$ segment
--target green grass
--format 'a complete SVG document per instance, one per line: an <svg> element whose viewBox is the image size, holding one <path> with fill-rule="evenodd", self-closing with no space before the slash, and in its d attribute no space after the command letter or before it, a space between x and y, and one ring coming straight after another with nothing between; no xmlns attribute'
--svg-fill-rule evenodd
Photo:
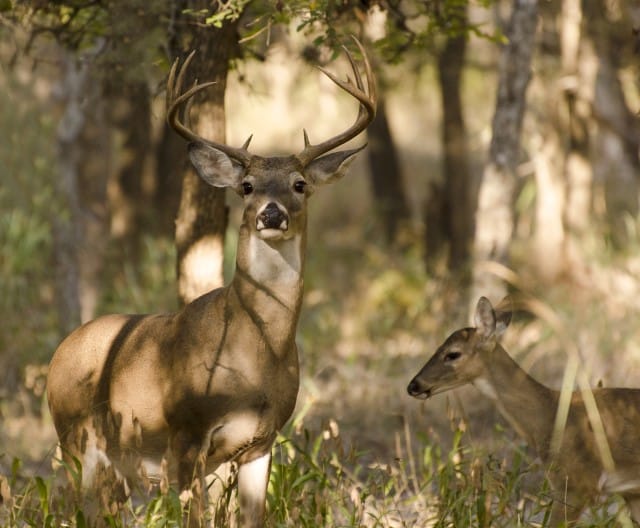
<svg viewBox="0 0 640 528"><path fill-rule="evenodd" d="M547 526L549 504L547 483L542 481L532 485L530 476L541 473L541 468L531 461L519 446L502 458L475 450L465 443L464 426L454 430L454 443L445 449L425 439L420 447L421 456L415 459L406 445L399 445L397 454L386 463L365 464L366 454L345 446L334 423L314 435L297 420L276 441L268 494L268 527L412 527L416 526L451 527L490 527ZM87 525L87 517L70 486L63 486L51 476L30 476L24 473L18 460L13 460L10 475L1 477L3 501L0 511L0 525L8 527L28 526L39 527L71 526L80 528ZM155 490L145 503L134 506L129 502L114 515L105 516L106 527L181 527L180 499L174 489ZM230 486L210 509L210 515L223 525L234 525L236 506L234 489ZM618 525L616 510L619 505L612 499L589 514L589 520L579 526L613 527ZM229 481L233 486L236 477L232 474Z"/></svg>

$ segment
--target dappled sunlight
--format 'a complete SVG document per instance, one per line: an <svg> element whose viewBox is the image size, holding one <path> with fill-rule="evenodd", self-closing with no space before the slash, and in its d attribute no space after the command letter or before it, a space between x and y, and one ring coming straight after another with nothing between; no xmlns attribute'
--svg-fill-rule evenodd
<svg viewBox="0 0 640 528"><path fill-rule="evenodd" d="M182 500L194 492L169 490L165 412L187 390L181 385L171 396L153 376L182 380L192 373L200 386L220 385L214 404L185 396L171 417L200 424L206 412L220 419L180 453L187 457L204 445L211 452L210 467L233 456L246 461L276 438L267 498L269 527L361 526L366 527L547 526L552 494L547 479L551 474L492 402L487 379L421 400L408 395L408 384L452 332L473 325L475 304L463 275L479 270L509 291L515 314L501 344L524 372L565 397L563 411L569 412L572 390L587 403L578 423L554 423L554 439L588 429L601 436L593 449L604 462L599 484L602 491L639 493L637 468L610 467L616 442L607 440L604 429L624 416L637 427L638 407L600 395L615 387L640 388L640 221L631 205L637 202L637 186L604 180L618 171L608 158L621 156L620 144L594 144L600 129L615 130L615 121L598 115L593 92L598 63L591 41L583 47L582 72L562 70L559 45L549 23L560 21L553 5L545 4L553 13L540 14L542 32L529 90L509 220L499 214L477 236L491 254L497 235L509 239L507 262L470 262L461 274L450 272L442 254L425 264L426 234L427 205L444 181L442 134L443 107L436 64L442 35L396 64L378 64L385 105L402 173L385 175L402 181L410 219L391 244L386 242L384 204L375 198L369 150L360 151L342 180L294 199L309 200L305 257L299 253L302 236L281 260L261 237L251 238L249 265L235 265L244 205L251 199L228 191L229 221L225 240L207 235L188 248L181 273L197 283L188 298L237 277L236 288L225 290L236 304L184 312L182 341L176 345L171 329L177 315L160 320L145 337L132 339L118 368L125 382L112 389L104 379L101 395L78 391L80 385L101 374L73 355L54 376L63 404L89 414L113 393L124 403L110 425L116 429L111 442L137 453L143 438L137 414L152 416L146 430L159 480L143 503L127 502L124 517L138 527L182 522ZM9 132L0 152L0 172L7 175L0 187L0 315L0 525L11 515L45 525L45 515L56 508L78 528L83 523L74 491L53 477L66 471L80 478L79 460L56 453L56 435L44 389L50 358L63 337L66 312L57 301L58 290L74 269L53 270L54 253L62 246L53 226L58 221L71 228L70 214L57 189L56 118L51 112L53 87L58 82L50 64L36 68L21 60L0 79L9 103L0 110L0 128ZM237 148L252 133L251 154L282 155L303 151L303 128L314 145L348 127L357 116L357 103L302 57L311 35L294 32L271 47L255 45L264 60L235 59L226 90L227 143ZM161 211L140 202L146 216L137 226L139 247L133 255L121 240L97 239L68 251L95 258L96 269L80 295L95 313L177 313L176 254L172 217L169 232L155 231ZM469 189L477 195L491 140L499 53L497 43L471 35L461 88L468 145ZM237 526L237 464L222 464L206 512L222 525ZM612 526L629 521L621 497L597 502L579 525ZM119 326L91 338L99 362L117 354ZM634 66L619 66L618 77L634 113L640 102ZM163 92L155 94L149 164L164 125ZM344 80L350 63L324 49L319 61ZM164 59L149 66L148 85L162 86L166 71ZM151 201L162 182L145 173L143 202ZM626 129L629 150L637 149L637 114ZM114 215L112 228L125 232L130 218ZM185 342L202 356L181 363ZM98 164L111 165L121 153L102 152ZM496 185L489 201L505 201L504 185ZM370 140L363 132L345 145L359 148ZM264 359L288 356L288 365L278 369ZM0 57L9 58L11 45L0 39ZM455 196L447 214L463 216ZM301 385L296 400L296 340ZM628 451L635 451L640 435L634 428ZM115 132L114 151L122 148L122 130ZM236 340L219 362L225 340ZM297 327L288 323L301 305ZM305 262L304 289L297 274ZM384 50L371 46L381 63ZM157 392L140 390L147 381ZM441 210L434 223L446 223Z"/></svg>

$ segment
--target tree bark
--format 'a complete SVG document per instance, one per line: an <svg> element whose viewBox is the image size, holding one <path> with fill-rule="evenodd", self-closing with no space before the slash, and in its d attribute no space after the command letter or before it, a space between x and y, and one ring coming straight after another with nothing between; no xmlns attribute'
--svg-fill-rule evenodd
<svg viewBox="0 0 640 528"><path fill-rule="evenodd" d="M223 284L223 261L224 237L227 224L227 209L225 203L225 191L210 186L200 179L189 165L182 178L182 191L176 224L178 294L181 302L186 303ZM199 135L218 142L225 142L225 124L224 99L229 61L237 45L236 22L225 22L220 29L201 25L193 27L183 23L184 33L178 37L179 46L184 52L182 58L186 57L186 50L193 49L197 50L185 83L189 87L196 78L201 81L216 81L214 85L194 98L191 113L192 119L191 126ZM208 7L207 3L195 1L187 4L195 12Z"/></svg>
<svg viewBox="0 0 640 528"><path fill-rule="evenodd" d="M586 232L591 218L592 189L593 175L589 158L591 107L590 95L584 91L591 92L594 81L592 73L594 60L593 52L584 42L582 31L583 14L580 0L563 0L561 27L561 47L563 76L566 80L564 84L564 96L568 134L568 150L564 165L566 184L566 194L565 225L570 234L579 238Z"/></svg>
<svg viewBox="0 0 640 528"><path fill-rule="evenodd" d="M391 244L396 241L400 230L409 222L410 218L409 206L402 186L402 173L398 157L389 126L384 98L379 99L376 117L367 129L368 145L368 153L371 171L372 190L376 209L379 214L379 221L383 226L386 244Z"/></svg>
<svg viewBox="0 0 640 528"><path fill-rule="evenodd" d="M109 109L109 123L112 133L117 135L119 142L118 156L115 161L109 184L109 198L111 213L111 235L118 247L129 258L136 260L139 252L140 234L148 229L141 229L147 211L147 196L144 190L145 173L148 166L148 158L151 145L151 96L147 83L143 81L130 80L124 76L119 76L114 80L110 75L105 84L105 95Z"/></svg>
<svg viewBox="0 0 640 528"><path fill-rule="evenodd" d="M70 52L61 51L64 71L57 91L60 116L57 134L58 176L56 180L57 199L65 213L53 219L53 227L55 242L56 294L60 328L65 333L71 332L79 323L93 318L100 294L100 277L107 236L106 184L110 155L108 135L105 129L104 110L99 83L91 71L92 61L102 46L98 43L95 48L85 51L82 57L77 57Z"/></svg>
<svg viewBox="0 0 640 528"><path fill-rule="evenodd" d="M625 55L625 51L631 52L632 44L626 36L631 34L630 16L619 17L610 13L607 3L601 0L585 3L585 17L588 31L593 41L599 64L596 79L593 106L593 112L597 125L594 141L594 179L602 184L611 239L616 247L624 247L628 240L627 221L636 219L640 210L639 196L640 184L640 161L638 152L640 147L640 122L628 106L618 74L618 70Z"/></svg>
<svg viewBox="0 0 640 528"><path fill-rule="evenodd" d="M466 132L461 94L462 74L465 58L467 38L464 34L449 37L438 59L438 71L443 112L442 133L443 155L443 200L441 224L445 234L444 238L448 241L448 269L460 275L468 269L471 241L473 230L472 184L469 166Z"/></svg>
<svg viewBox="0 0 640 528"><path fill-rule="evenodd" d="M624 248L628 241L629 235L627 221L635 221L639 213L640 165L638 154L640 127L634 126L633 117L628 108L616 69L605 57L600 57L600 64L597 77L594 101L594 110L598 124L594 169L596 173L596 178L603 182L608 224L612 242L619 248Z"/></svg>
<svg viewBox="0 0 640 528"><path fill-rule="evenodd" d="M165 123L162 129L161 136L155 151L156 164L154 192L152 198L153 215L156 220L153 229L161 235L174 238L175 234L175 223L179 208L181 192L181 180L179 176L185 173L188 168L188 162L184 141Z"/></svg>
<svg viewBox="0 0 640 528"><path fill-rule="evenodd" d="M58 173L55 183L56 195L62 211L67 214L58 215L52 219L54 243L55 293L59 327L64 336L81 323L80 296L80 273L77 253L81 242L81 238L78 182L79 162L78 140L84 125L84 116L80 104L87 75L86 66L79 65L69 53L64 53L62 60L64 69L56 93L61 115L56 132L57 146Z"/></svg>
<svg viewBox="0 0 640 528"><path fill-rule="evenodd" d="M509 26L506 33L508 42L503 51L499 67L499 80L495 114L492 125L492 137L489 153L489 159L484 171L479 193L474 246L475 266L473 278L473 300L482 295L499 298L506 293L506 285L493 271L492 266L486 266L487 261L505 265L509 264L509 252L514 226L514 202L516 187L517 169L520 159L520 136L525 106L525 97L531 74L531 65L537 22L538 0L514 0Z"/></svg>
<svg viewBox="0 0 640 528"><path fill-rule="evenodd" d="M559 48L541 46L540 57L538 61L534 95L539 100L538 105L540 109L535 120L535 131L531 132L532 156L536 188L534 229L531 260L540 278L551 283L565 270L565 228L564 223L567 186L565 169L566 165L567 147L571 142L571 112L576 88L577 62L580 34L580 11L579 0L563 0L562 5L544 4L541 10L541 16L544 32L550 42L559 42ZM563 60L558 61L558 50Z"/></svg>

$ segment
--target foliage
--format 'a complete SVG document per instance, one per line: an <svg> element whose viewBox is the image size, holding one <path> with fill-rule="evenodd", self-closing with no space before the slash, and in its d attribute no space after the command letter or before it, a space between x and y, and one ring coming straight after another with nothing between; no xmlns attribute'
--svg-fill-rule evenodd
<svg viewBox="0 0 640 528"><path fill-rule="evenodd" d="M525 526L535 522L547 527L549 508L547 484L530 483L530 473L540 471L517 445L511 454L498 458L470 448L465 442L464 422L455 425L453 444L444 452L426 436L423 441L421 458L415 459L405 444L386 462L371 464L366 462L367 454L345 448L337 423L331 422L321 431L314 433L303 427L303 419L299 416L296 425L289 428L277 439L268 492L268 525L275 527L384 527L388 526L481 527ZM79 528L88 525L87 516L69 488L57 486L52 477L30 477L24 474L19 461L14 459L10 475L0 478L0 485L4 482L4 507L0 512L0 523L8 528L26 525L46 527L65 525ZM180 500L173 489L163 492L156 490L146 504L135 507L128 503L119 514L105 516L106 525L115 528L130 526L161 528L182 526ZM610 512L614 499L592 511L590 526L611 527L616 525L616 515ZM225 507L234 501L233 495L225 492Z"/></svg>
<svg viewBox="0 0 640 528"><path fill-rule="evenodd" d="M53 122L49 114L27 97L28 89L16 80L7 79L0 85L8 102L0 113L0 127L8 133L0 144L0 172L4 175L0 193L0 252L0 311L2 318L3 331L0 335L0 349L5 352L4 357L19 362L44 359L55 339L55 314L46 308L51 304L53 287L50 262L52 246L51 215L56 208L51 177L51 170ZM23 152L31 152L32 156L25 156Z"/></svg>

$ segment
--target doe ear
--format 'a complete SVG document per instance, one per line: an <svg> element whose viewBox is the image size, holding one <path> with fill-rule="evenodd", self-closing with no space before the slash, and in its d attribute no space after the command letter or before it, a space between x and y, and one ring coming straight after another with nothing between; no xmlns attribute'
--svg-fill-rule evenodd
<svg viewBox="0 0 640 528"><path fill-rule="evenodd" d="M483 296L478 301L474 318L477 332L485 338L491 337L496 332L496 314L489 300Z"/></svg>
<svg viewBox="0 0 640 528"><path fill-rule="evenodd" d="M309 179L312 185L317 186L333 182L343 177L346 173L349 166L355 158L356 154L366 147L366 144L359 148L331 153L318 158L310 162L306 167L305 174Z"/></svg>
<svg viewBox="0 0 640 528"><path fill-rule="evenodd" d="M207 183L215 187L230 187L236 190L239 188L244 170L245 168L233 162L230 157L223 152L211 146L201 142L193 142L188 145L189 157L199 176Z"/></svg>
<svg viewBox="0 0 640 528"><path fill-rule="evenodd" d="M512 305L513 307L512 299L507 295L498 305L495 310L496 322L496 326L495 333L497 338L500 338L504 333L508 327L511 321L512 317Z"/></svg>
<svg viewBox="0 0 640 528"><path fill-rule="evenodd" d="M510 323L512 314L511 310L504 310L503 308L509 301L506 297L500 304L500 309L494 309L489 300L485 297L481 297L477 304L475 318L476 329L485 340L492 337L496 340L500 339L506 330Z"/></svg>

